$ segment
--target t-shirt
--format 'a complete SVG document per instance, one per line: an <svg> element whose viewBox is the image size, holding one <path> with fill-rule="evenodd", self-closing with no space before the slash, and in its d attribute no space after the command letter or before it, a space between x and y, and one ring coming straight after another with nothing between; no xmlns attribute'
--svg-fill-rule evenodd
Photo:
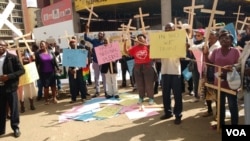
<svg viewBox="0 0 250 141"><path fill-rule="evenodd" d="M240 54L239 50L232 47L230 47L230 50L227 55L224 56L221 52L221 48L218 48L214 50L209 58L210 61L215 65L220 66L233 65L237 63L238 61L239 56L240 58ZM229 88L228 84L226 80L222 80L224 81L221 81L221 86L224 88ZM216 85L218 84L218 80L216 78L214 81L215 86ZM222 69L223 74L226 74L227 73L226 70L224 70ZM215 67L215 72L218 72L218 67Z"/></svg>
<svg viewBox="0 0 250 141"><path fill-rule="evenodd" d="M41 53L40 55L41 65L42 66L44 67L41 68L41 72L46 72L44 73L49 72L53 72L54 71L54 67L52 63L51 63L53 58L52 58L50 54Z"/></svg>
<svg viewBox="0 0 250 141"><path fill-rule="evenodd" d="M161 74L177 75L181 75L181 68L180 59L178 58L163 58L165 59L161 59L161 63L162 65L161 70Z"/></svg>
<svg viewBox="0 0 250 141"><path fill-rule="evenodd" d="M147 63L151 62L151 59L149 57L149 48L147 46L141 45L138 45L134 46L128 50L129 54L134 57L135 64L140 64Z"/></svg>

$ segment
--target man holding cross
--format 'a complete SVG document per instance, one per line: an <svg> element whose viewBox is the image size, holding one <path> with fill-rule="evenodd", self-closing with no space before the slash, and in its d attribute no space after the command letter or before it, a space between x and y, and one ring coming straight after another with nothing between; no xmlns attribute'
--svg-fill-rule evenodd
<svg viewBox="0 0 250 141"><path fill-rule="evenodd" d="M8 45L5 41L1 40L0 41L0 135L4 135L5 134L6 122L6 106L7 102L10 109L10 121L11 127L14 132L14 137L18 138L21 134L19 130L19 126L18 126L20 121L19 117L18 104L18 99L17 92L19 81L19 77L25 73L25 71L17 56L11 54L6 51L6 49Z"/></svg>
<svg viewBox="0 0 250 141"><path fill-rule="evenodd" d="M98 63L97 57L95 52L95 48L99 46L104 44L104 39L105 35L104 32L99 32L98 35L98 39L92 39L87 36L88 31L89 33L89 28L90 27L86 26L86 31L84 35L84 40L89 42L93 45L92 49L92 53L93 61L92 65L94 72L96 93L95 93L94 97L96 97L100 95L100 85L99 78L101 67ZM106 84L105 75L103 74L101 74L102 76L103 85L105 93L106 95Z"/></svg>

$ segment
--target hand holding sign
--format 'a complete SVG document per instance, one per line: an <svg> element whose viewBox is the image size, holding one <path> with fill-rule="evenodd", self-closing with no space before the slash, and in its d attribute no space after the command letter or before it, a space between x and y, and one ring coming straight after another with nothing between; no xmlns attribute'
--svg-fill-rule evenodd
<svg viewBox="0 0 250 141"><path fill-rule="evenodd" d="M96 47L95 50L97 57L98 63L99 65L110 62L118 60L118 59L122 58L121 51L119 45L119 43L117 42L113 42L115 43L107 44L105 47L104 45Z"/></svg>

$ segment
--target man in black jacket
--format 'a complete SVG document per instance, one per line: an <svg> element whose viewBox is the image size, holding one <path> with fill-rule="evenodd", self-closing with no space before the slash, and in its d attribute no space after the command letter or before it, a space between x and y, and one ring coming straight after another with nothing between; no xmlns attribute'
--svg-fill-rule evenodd
<svg viewBox="0 0 250 141"><path fill-rule="evenodd" d="M25 73L25 71L17 56L11 54L6 51L7 45L7 44L4 40L0 40L0 135L1 135L5 134L6 122L6 107L7 103L10 109L10 119L11 127L14 132L14 137L18 138L21 134L19 130L19 126L20 118L19 120L18 102L17 91L19 83L19 77Z"/></svg>

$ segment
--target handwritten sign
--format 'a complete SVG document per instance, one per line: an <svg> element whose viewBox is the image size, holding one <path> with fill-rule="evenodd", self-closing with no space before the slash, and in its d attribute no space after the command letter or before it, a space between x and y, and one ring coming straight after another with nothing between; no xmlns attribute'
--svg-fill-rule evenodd
<svg viewBox="0 0 250 141"><path fill-rule="evenodd" d="M19 80L19 86L25 85L33 82L39 79L39 74L38 76L37 68L35 62L31 62L31 63L24 65L24 68L26 73L21 76Z"/></svg>
<svg viewBox="0 0 250 141"><path fill-rule="evenodd" d="M87 50L79 49L63 49L63 59L62 64L63 66L72 67L86 67L87 56L88 52Z"/></svg>
<svg viewBox="0 0 250 141"><path fill-rule="evenodd" d="M186 31L184 30L177 30L175 31L165 32L161 32L149 33L150 43L150 58L181 58L181 57L185 58L186 54L186 45L185 47L186 41Z"/></svg>
<svg viewBox="0 0 250 141"><path fill-rule="evenodd" d="M122 58L121 52L118 41L113 43L105 45L107 46L102 45L95 48L95 50L97 57L98 63L99 65L114 61L118 60L118 59Z"/></svg>

